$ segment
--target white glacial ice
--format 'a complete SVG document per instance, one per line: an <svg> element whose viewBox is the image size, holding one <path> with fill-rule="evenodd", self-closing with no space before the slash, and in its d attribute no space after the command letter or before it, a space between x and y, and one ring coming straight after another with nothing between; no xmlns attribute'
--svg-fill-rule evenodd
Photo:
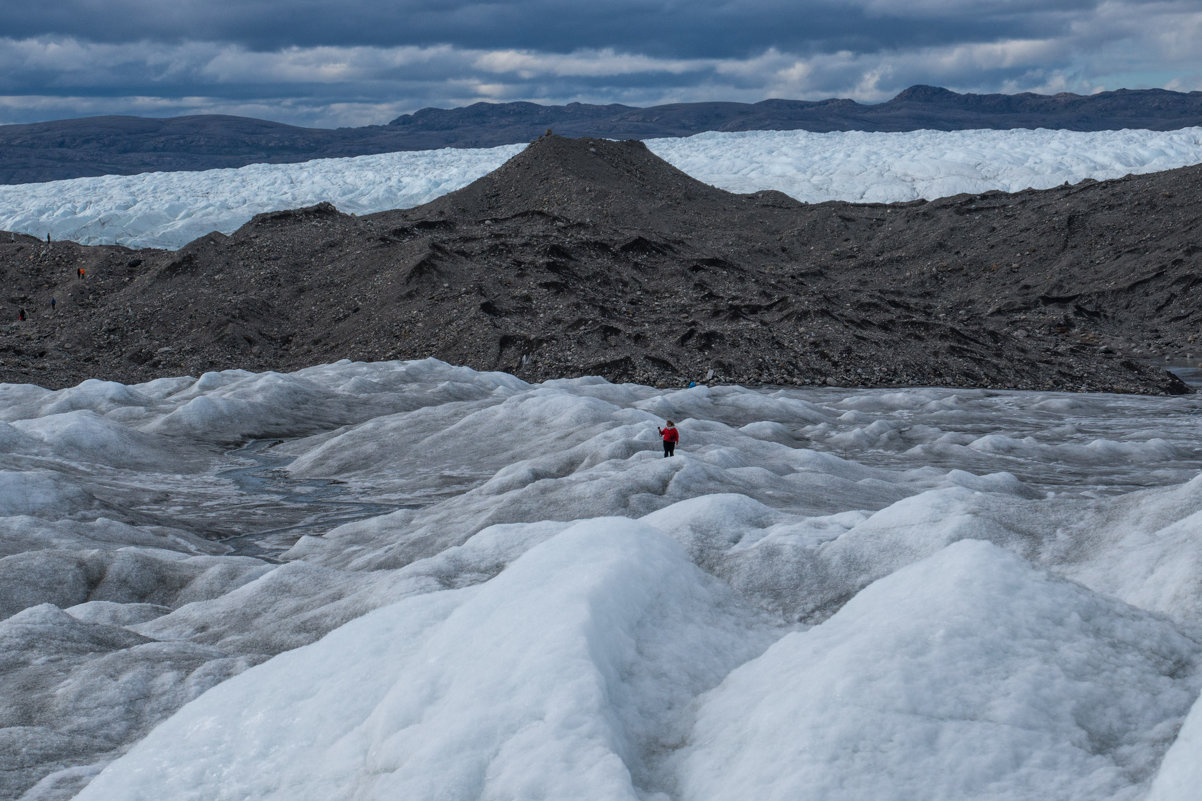
<svg viewBox="0 0 1202 801"><path fill-rule="evenodd" d="M578 523L525 553L493 579L476 586L417 595L351 622L312 646L291 651L211 691L170 719L87 788L80 798L267 799L558 798L637 799L635 783L653 784L654 758L670 749L685 732L678 724L692 698L765 645L765 631L756 632L757 615L736 603L728 589L696 567L674 541L633 521L603 518ZM184 742L190 756L181 765L179 748Z"/></svg>
<svg viewBox="0 0 1202 801"><path fill-rule="evenodd" d="M896 390L694 388L666 391L585 378L535 384L429 361L329 364L288 374L230 371L124 387L95 381L62 391L0 386L0 443L5 455L0 529L0 795L21 799L309 799L566 797L588 799L1020 799L1192 801L1196 786L1202 647L1202 492L1199 400L924 388ZM675 458L661 458L654 429L667 416L679 422L683 440Z"/></svg>
<svg viewBox="0 0 1202 801"><path fill-rule="evenodd" d="M995 190L1014 191L1159 171L1202 162L1202 127L1170 131L1133 130L1092 132L1045 130L920 131L901 133L770 131L700 134L685 138L648 140L646 145L659 156L698 179L724 189L744 193L774 188L802 201L892 202ZM0 229L57 239L142 247L177 248L214 230L229 234L258 213L330 202L346 213L361 214L422 204L480 178L522 149L521 144L491 148L406 152L278 165L258 164L236 169L109 176L0 187Z"/></svg>
<svg viewBox="0 0 1202 801"><path fill-rule="evenodd" d="M690 742L678 756L682 798L862 800L866 799L965 798L1014 799L1054 798L1137 799L1194 694L1194 686L1176 679L1198 656L1198 643L1180 634L1166 621L1040 572L1018 557L981 541L965 540L868 586L821 626L782 637L766 654L740 667L702 701Z"/></svg>

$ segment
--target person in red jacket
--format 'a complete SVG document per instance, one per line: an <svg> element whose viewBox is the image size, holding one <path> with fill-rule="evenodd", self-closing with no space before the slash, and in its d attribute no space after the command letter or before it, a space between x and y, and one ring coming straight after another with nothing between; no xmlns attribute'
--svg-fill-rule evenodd
<svg viewBox="0 0 1202 801"><path fill-rule="evenodd" d="M663 439L664 456L669 457L674 455L674 450L675 446L679 440L679 434L672 420L667 420L665 428L656 428Z"/></svg>

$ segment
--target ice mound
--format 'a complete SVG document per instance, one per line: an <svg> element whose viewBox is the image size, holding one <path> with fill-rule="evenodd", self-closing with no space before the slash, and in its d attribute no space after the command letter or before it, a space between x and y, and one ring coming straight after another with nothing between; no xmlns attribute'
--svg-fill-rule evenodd
<svg viewBox="0 0 1202 801"><path fill-rule="evenodd" d="M416 362L370 365L341 362L337 365L313 367L288 374L270 372L258 374L235 370L212 372L175 387L158 402L157 415L145 421L144 428L153 433L223 442L326 431L360 420L377 418L390 412L486 397L525 385L513 376L475 372L430 359Z"/></svg>
<svg viewBox="0 0 1202 801"><path fill-rule="evenodd" d="M1185 801L1193 796L1202 784L1202 761L1197 757L1202 749L1202 700L1196 702L1165 758L1147 796L1145 801Z"/></svg>
<svg viewBox="0 0 1202 801"><path fill-rule="evenodd" d="M1031 569L1025 562L991 545L965 540L871 585L821 626L784 637L761 656L737 669L703 701L689 743L676 759L683 797L700 799L793 798L908 800L916 798L1001 799L1138 799L1197 692L1198 678L1189 678L1201 648L1165 622Z"/></svg>
<svg viewBox="0 0 1202 801"><path fill-rule="evenodd" d="M802 201L895 202L993 190L1014 191L1170 169L1202 162L1202 128L1162 132L1136 130L1095 132L1044 130L921 131L901 133L770 131L699 134L688 138L648 140L652 152L698 179L734 193L776 189ZM229 234L258 213L330 202L344 212L360 214L419 205L463 186L496 168L521 149L521 145L496 148L407 152L279 165L253 165L237 169L98 177L0 187L0 229L92 244L177 248L214 230Z"/></svg>
<svg viewBox="0 0 1202 801"><path fill-rule="evenodd" d="M98 776L78 798L82 800L123 798L224 799L523 798L638 798L658 785L656 758L682 734L677 727L689 700L754 651L756 639L745 632L756 616L736 605L728 592L696 568L675 545L652 530L618 519L583 522L531 550L494 579L478 587L424 595L378 610L336 631L323 640L252 669L186 707Z"/></svg>
<svg viewBox="0 0 1202 801"><path fill-rule="evenodd" d="M177 606L224 595L266 571L266 567L256 560L207 556L186 556L173 551L139 548L77 552L62 550L32 550L0 558L0 620L35 605L50 604L65 608L91 601Z"/></svg>
<svg viewBox="0 0 1202 801"><path fill-rule="evenodd" d="M0 516L32 515L58 517L74 508L92 505L93 497L76 483L56 472L48 470L0 470Z"/></svg>
<svg viewBox="0 0 1202 801"><path fill-rule="evenodd" d="M13 424L13 428L25 434L30 443L29 448L13 448L14 453L30 452L78 463L99 463L116 468L154 471L189 472L192 468L189 458L196 455L190 443L184 444L142 432L93 412L81 410L47 415Z"/></svg>
<svg viewBox="0 0 1202 801"><path fill-rule="evenodd" d="M0 709L0 755L6 772L5 787L31 785L54 767L73 773L99 759L111 759L112 752L145 733L154 723L203 691L246 669L252 660L189 642L158 642L119 626L80 621L51 604L36 605L0 622L0 696L6 700ZM78 783L65 782L68 791ZM56 669L47 672L48 662Z"/></svg>

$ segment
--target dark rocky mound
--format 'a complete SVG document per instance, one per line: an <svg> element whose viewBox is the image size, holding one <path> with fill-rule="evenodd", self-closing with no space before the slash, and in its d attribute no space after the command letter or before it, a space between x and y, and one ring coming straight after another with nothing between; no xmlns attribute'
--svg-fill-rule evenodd
<svg viewBox="0 0 1202 801"><path fill-rule="evenodd" d="M1202 92L1179 93L1162 90L1115 91L1091 95L961 94L933 87L915 86L882 104L861 104L850 100L681 103L644 108L616 105L508 103L478 103L458 109L426 109L397 118L387 125L337 129L310 129L253 119L213 115L158 119L110 116L0 127L0 185L110 174L129 174L150 171L195 170L444 147L486 147L530 141L550 128L560 135L620 139L686 136L705 131L785 130L837 131L846 130L887 131L1034 128L1081 130L1113 130L1131 128L1166 130L1202 125Z"/></svg>
<svg viewBox="0 0 1202 801"><path fill-rule="evenodd" d="M741 198L695 179L653 154L640 140L617 142L545 136L495 171L464 188L431 201L420 209L424 216L454 219L504 218L539 213L580 222L636 229L651 227L663 231L687 231L698 223L698 212L721 209ZM802 205L781 193L769 193L780 202L797 207Z"/></svg>
<svg viewBox="0 0 1202 801"><path fill-rule="evenodd" d="M230 237L213 234L174 252L44 243L26 236L0 236L0 266L11 322L0 327L0 380L62 387L92 376L128 382L232 367L285 370L341 359L438 358L476 368L505 370L531 380L596 373L612 380L679 386L691 380L756 384L929 385L1157 393L1184 392L1181 382L1152 363L1193 352L1202 310L1195 300L1202 282L1202 167L1016 194L993 193L898 205L800 204L778 193L735 196L700 183L655 157L641 143L542 137L492 175L424 206L354 218L326 205L258 216ZM17 306L26 307L30 320L15 322Z"/></svg>

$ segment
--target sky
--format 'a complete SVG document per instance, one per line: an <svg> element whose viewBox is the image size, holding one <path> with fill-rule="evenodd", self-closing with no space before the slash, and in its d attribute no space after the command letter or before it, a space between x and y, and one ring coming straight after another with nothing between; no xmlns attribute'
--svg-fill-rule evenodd
<svg viewBox="0 0 1202 801"><path fill-rule="evenodd" d="M497 0L172 0L0 0L0 124L112 114L161 117L203 113L233 114L319 128L379 124L425 107L450 108L480 101L619 103L636 106L714 100L753 102L769 98L815 100L841 96L868 103L885 101L915 83L935 85L962 92L1090 93L1121 88L1202 91L1202 4L1195 0L606 0Z"/></svg>

